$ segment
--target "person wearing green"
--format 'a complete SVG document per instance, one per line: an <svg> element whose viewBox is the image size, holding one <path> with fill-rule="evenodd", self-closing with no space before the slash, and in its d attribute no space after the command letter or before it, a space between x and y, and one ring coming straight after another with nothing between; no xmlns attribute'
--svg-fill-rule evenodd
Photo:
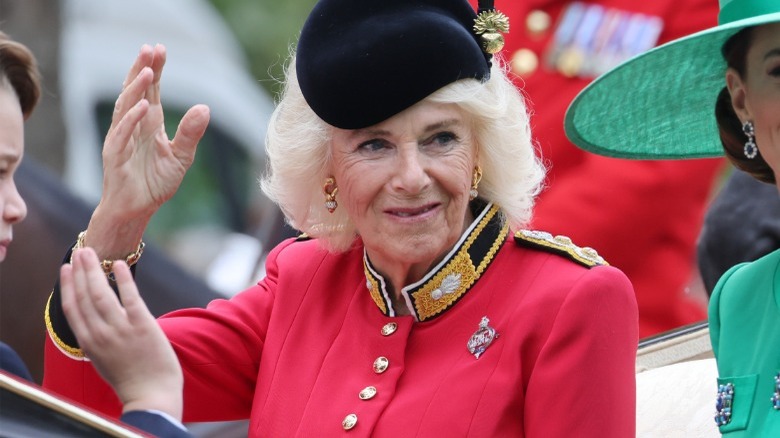
<svg viewBox="0 0 780 438"><path fill-rule="evenodd" d="M759 180L778 186L780 167L780 0L720 0L719 26L668 43L626 62L603 75L580 93L570 106L565 119L566 134L579 147L601 155L639 159L678 159L726 155L733 164ZM719 373L718 383L713 382L714 422L724 436L780 436L780 249L754 262L740 264L727 271L717 283L709 304L710 335Z"/></svg>

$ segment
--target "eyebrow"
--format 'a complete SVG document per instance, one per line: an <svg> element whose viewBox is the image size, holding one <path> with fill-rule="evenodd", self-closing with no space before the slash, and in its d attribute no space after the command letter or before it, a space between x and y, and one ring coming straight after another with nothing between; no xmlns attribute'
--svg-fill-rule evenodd
<svg viewBox="0 0 780 438"><path fill-rule="evenodd" d="M780 48L774 48L766 53L763 59L766 60L771 57L776 56L780 56Z"/></svg>
<svg viewBox="0 0 780 438"><path fill-rule="evenodd" d="M451 118L453 119L448 119L428 125L424 130L424 132L428 132L435 131L447 128L461 124L461 120L456 118Z"/></svg>
<svg viewBox="0 0 780 438"><path fill-rule="evenodd" d="M426 126L423 130L424 133L435 131L459 125L462 123L460 119L456 118L452 118L433 123ZM354 137L362 135L373 136L388 136L392 134L388 130L369 127L370 128L365 128L356 130L351 133L350 137L354 138Z"/></svg>

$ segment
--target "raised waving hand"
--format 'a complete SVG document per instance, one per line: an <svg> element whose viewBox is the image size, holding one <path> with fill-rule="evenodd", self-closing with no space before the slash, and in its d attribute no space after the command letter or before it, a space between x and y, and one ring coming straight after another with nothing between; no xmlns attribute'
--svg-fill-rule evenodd
<svg viewBox="0 0 780 438"><path fill-rule="evenodd" d="M136 247L150 218L162 204L173 196L194 159L197 144L203 135L209 121L209 108L204 105L196 105L189 109L183 117L173 138L169 139L165 131L163 110L160 98L160 85L167 52L162 45L150 46L144 44L128 73L115 106L111 124L102 150L104 174L101 200L93 215L89 225L85 245L94 248L101 259L122 259Z"/></svg>

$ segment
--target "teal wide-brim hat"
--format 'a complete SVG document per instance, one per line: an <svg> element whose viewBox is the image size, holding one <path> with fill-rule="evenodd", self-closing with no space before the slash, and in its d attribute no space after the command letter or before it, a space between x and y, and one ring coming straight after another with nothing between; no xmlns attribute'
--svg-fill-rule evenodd
<svg viewBox="0 0 780 438"><path fill-rule="evenodd" d="M570 140L580 148L605 156L638 159L667 159L712 157L724 155L714 114L715 103L720 90L726 85L725 78L726 64L721 54L721 47L733 35L744 28L780 21L780 0L720 0L719 26L714 27L664 44L627 61L596 79L579 94L568 108L565 118L565 131Z"/></svg>

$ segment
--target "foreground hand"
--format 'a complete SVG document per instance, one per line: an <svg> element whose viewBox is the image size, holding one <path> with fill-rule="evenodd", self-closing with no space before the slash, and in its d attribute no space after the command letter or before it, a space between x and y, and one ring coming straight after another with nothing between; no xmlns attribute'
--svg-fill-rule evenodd
<svg viewBox="0 0 780 438"><path fill-rule="evenodd" d="M128 266L122 261L115 262L114 270L122 305L108 283L94 251L88 247L74 252L72 265L62 265L60 276L63 310L80 345L102 377L113 387L124 406L124 411L153 409L165 412L180 421L182 416L183 378L182 371L174 350L140 296Z"/></svg>
<svg viewBox="0 0 780 438"><path fill-rule="evenodd" d="M197 105L189 109L182 119L174 137L171 141L165 132L163 110L160 100L160 82L166 58L165 48L161 45L151 46L143 45L124 82L122 91L116 102L111 124L103 148L104 175L102 204L110 210L119 209L131 217L149 217L176 192L186 172L193 162L197 144L203 135L209 121L209 108L204 105Z"/></svg>

